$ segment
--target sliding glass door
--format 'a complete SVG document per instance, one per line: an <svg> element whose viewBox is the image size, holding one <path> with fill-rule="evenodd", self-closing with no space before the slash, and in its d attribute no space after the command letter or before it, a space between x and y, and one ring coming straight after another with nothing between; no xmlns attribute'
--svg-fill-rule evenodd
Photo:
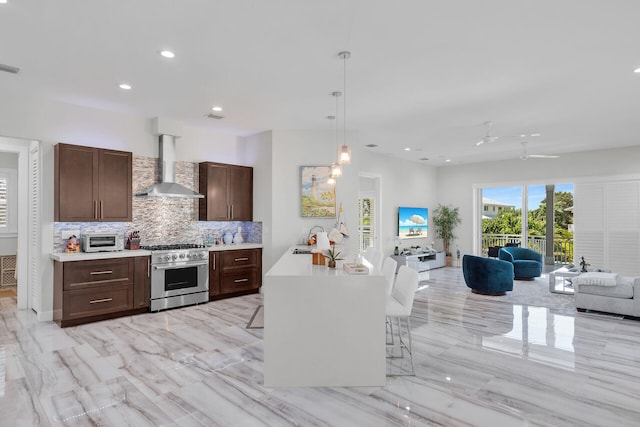
<svg viewBox="0 0 640 427"><path fill-rule="evenodd" d="M550 185L539 185L500 187L484 187L480 189L482 203L480 212L481 230L480 248L482 255L497 256L496 248L513 245L530 248L540 253L548 264L560 263L564 264L573 263L573 184L555 184Z"/></svg>

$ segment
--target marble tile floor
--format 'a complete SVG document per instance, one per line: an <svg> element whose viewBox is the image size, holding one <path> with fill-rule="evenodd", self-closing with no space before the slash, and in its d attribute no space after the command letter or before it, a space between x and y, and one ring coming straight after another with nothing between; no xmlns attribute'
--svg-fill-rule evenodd
<svg viewBox="0 0 640 427"><path fill-rule="evenodd" d="M567 304L554 306L556 299L544 300L548 306L521 305L498 297L487 298L470 293L458 268L445 268L431 271L429 280L416 296L412 318L415 376L388 377L385 387L349 388L265 388L262 384L262 329L245 329L246 323L263 298L258 294L184 308L117 319L62 329L53 323L38 323L32 312L15 310L15 298L0 298L0 426L326 426L639 426L640 418L640 321L596 313L577 313ZM515 286L540 287L540 293L549 291L544 277L533 282L516 282Z"/></svg>

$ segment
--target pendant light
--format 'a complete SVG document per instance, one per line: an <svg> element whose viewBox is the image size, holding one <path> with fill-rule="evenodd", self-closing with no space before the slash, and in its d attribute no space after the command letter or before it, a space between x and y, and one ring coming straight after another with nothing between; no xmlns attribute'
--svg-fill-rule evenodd
<svg viewBox="0 0 640 427"><path fill-rule="evenodd" d="M341 177L343 172L341 164L338 162L333 162L331 165L331 175L335 178ZM338 116L338 111L339 97L342 96L342 92L335 91L331 93L333 97L334 96L336 100L336 107L334 119ZM335 135L335 140L337 145L338 139L338 126L336 121L335 133L331 135ZM334 145L332 140L332 149L334 149Z"/></svg>
<svg viewBox="0 0 640 427"><path fill-rule="evenodd" d="M330 122L331 123L329 135L330 144L331 150L333 149L334 145L333 140L334 134L334 130L333 121L334 123L336 117L332 115L330 115L326 117ZM330 167L329 178L328 176L327 184L331 185L335 185L336 183L336 176L334 173L334 167L335 163L332 163Z"/></svg>
<svg viewBox="0 0 640 427"><path fill-rule="evenodd" d="M346 142L346 131L347 127L346 118L347 114L346 101L346 61L351 57L351 53L348 51L341 51L338 55L343 61L343 96L344 94L343 103L343 142L338 148L338 163L343 164L350 164L351 160L351 150L350 146Z"/></svg>

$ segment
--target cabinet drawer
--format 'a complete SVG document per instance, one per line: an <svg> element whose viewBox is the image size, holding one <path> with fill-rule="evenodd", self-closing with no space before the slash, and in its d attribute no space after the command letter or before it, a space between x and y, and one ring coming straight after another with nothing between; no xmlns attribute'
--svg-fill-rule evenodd
<svg viewBox="0 0 640 427"><path fill-rule="evenodd" d="M220 282L220 291L222 294L248 290L257 288L257 268L250 268L244 270L222 275Z"/></svg>
<svg viewBox="0 0 640 427"><path fill-rule="evenodd" d="M254 249L245 249L241 250L237 250L225 251L221 253L221 262L223 270L230 269L247 267L251 266L252 267L256 265L258 256L258 251Z"/></svg>
<svg viewBox="0 0 640 427"><path fill-rule="evenodd" d="M132 258L122 258L120 259L81 261L64 263L64 290L70 290L89 286L112 285L125 285L133 282L134 264Z"/></svg>
<svg viewBox="0 0 640 427"><path fill-rule="evenodd" d="M133 309L133 285L113 285L94 288L76 289L64 292L63 300L64 310L64 319L69 320Z"/></svg>

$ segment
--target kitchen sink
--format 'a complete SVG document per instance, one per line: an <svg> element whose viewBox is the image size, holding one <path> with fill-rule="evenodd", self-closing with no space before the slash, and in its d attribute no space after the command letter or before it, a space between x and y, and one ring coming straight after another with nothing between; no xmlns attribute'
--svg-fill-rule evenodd
<svg viewBox="0 0 640 427"><path fill-rule="evenodd" d="M312 253L310 249L302 249L296 248L291 252L294 254L310 254Z"/></svg>

